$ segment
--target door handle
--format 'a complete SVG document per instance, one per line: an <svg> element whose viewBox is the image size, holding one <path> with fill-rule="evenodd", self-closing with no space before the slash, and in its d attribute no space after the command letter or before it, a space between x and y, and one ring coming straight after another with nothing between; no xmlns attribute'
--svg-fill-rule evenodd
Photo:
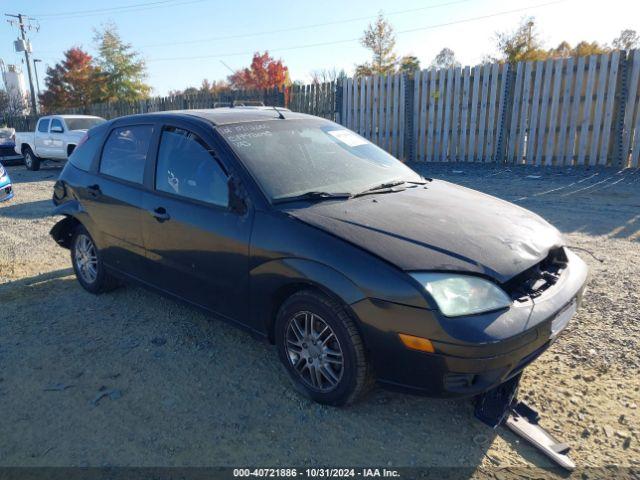
<svg viewBox="0 0 640 480"><path fill-rule="evenodd" d="M89 194L94 197L98 197L102 193L99 185L98 184L94 184L87 187Z"/></svg>
<svg viewBox="0 0 640 480"><path fill-rule="evenodd" d="M149 212L157 221L161 223L170 219L171 218L170 216L164 207L159 207Z"/></svg>

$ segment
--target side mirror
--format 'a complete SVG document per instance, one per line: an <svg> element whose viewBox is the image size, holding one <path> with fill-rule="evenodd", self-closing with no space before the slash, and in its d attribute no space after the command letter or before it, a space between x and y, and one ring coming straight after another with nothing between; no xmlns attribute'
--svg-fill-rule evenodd
<svg viewBox="0 0 640 480"><path fill-rule="evenodd" d="M248 195L242 183L233 175L230 176L227 182L228 190L228 206L229 210L240 215L244 215L248 209Z"/></svg>

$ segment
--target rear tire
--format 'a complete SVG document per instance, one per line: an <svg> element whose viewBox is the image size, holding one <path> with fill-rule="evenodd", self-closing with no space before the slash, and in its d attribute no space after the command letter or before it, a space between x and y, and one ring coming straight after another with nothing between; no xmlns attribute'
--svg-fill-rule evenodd
<svg viewBox="0 0 640 480"><path fill-rule="evenodd" d="M295 293L287 299L278 312L275 328L275 338L279 356L291 378L295 388L303 395L321 404L339 406L353 403L363 396L372 387L374 380L370 365L367 359L363 342L354 322L344 305L320 293L310 290Z"/></svg>
<svg viewBox="0 0 640 480"><path fill-rule="evenodd" d="M82 287L90 293L97 294L108 292L118 287L119 283L114 277L107 273L102 261L101 253L90 235L83 225L78 225L75 230L72 237L70 250L71 254L72 265L78 281Z"/></svg>
<svg viewBox="0 0 640 480"><path fill-rule="evenodd" d="M41 161L39 157L35 156L30 147L25 147L23 151L24 162L25 166L28 170L34 171L38 171L41 165Z"/></svg>

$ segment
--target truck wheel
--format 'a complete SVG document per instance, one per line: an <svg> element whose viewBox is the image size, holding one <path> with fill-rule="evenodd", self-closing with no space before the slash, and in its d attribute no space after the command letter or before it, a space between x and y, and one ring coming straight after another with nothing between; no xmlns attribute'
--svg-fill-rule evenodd
<svg viewBox="0 0 640 480"><path fill-rule="evenodd" d="M25 147L23 151L24 163L27 169L33 171L39 171L41 162L39 158L35 156L35 155L29 147Z"/></svg>

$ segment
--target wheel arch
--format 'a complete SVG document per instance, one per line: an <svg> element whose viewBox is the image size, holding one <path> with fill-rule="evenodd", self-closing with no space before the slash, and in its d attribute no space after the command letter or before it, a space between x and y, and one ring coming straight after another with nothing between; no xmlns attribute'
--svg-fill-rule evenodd
<svg viewBox="0 0 640 480"><path fill-rule="evenodd" d="M77 200L73 200L64 203L56 207L53 212L53 215L63 215L64 217L53 226L50 231L50 235L57 244L65 248L69 249L72 236L78 225L83 225L92 234L92 227L90 219Z"/></svg>
<svg viewBox="0 0 640 480"><path fill-rule="evenodd" d="M302 290L312 290L323 294L343 304L353 317L357 326L359 322L357 317L349 305L365 298L365 294L349 279L342 273L324 264L310 260L295 258L285 258L264 263L250 272L251 294L251 313L252 323L260 330L265 332L270 342L274 343L274 327L277 314L281 306L291 295Z"/></svg>

